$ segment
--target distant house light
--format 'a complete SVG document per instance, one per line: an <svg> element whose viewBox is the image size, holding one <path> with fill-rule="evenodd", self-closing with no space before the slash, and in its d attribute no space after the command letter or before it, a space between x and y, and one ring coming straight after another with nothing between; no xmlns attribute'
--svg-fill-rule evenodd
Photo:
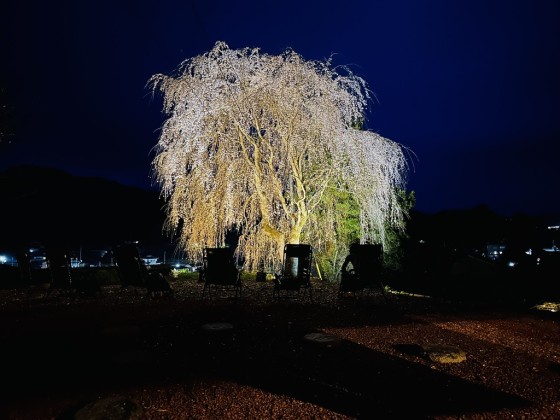
<svg viewBox="0 0 560 420"><path fill-rule="evenodd" d="M142 258L141 258L146 265L156 265L157 263L158 258L150 255L147 256Z"/></svg>

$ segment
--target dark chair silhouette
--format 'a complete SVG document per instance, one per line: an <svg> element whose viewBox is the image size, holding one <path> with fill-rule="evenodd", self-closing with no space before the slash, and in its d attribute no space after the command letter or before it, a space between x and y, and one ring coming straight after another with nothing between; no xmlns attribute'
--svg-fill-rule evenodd
<svg viewBox="0 0 560 420"><path fill-rule="evenodd" d="M204 282L203 298L207 292L211 298L212 290L223 289L233 289L235 292L235 297L241 296L242 284L240 274L235 262L232 248L205 248L203 254L203 265L200 274L200 281Z"/></svg>
<svg viewBox="0 0 560 420"><path fill-rule="evenodd" d="M134 289L138 294L138 289L143 289L146 293L145 297L166 296L172 295L173 291L162 273L151 273L140 257L137 247L131 244L126 244L118 246L114 249L113 254L121 283L121 291L128 289Z"/></svg>
<svg viewBox="0 0 560 420"><path fill-rule="evenodd" d="M30 257L28 253L24 251L19 251L16 258L19 272L19 278L22 284L28 285L31 284L32 280L31 270Z"/></svg>
<svg viewBox="0 0 560 420"><path fill-rule="evenodd" d="M275 276L274 281L273 298L279 299L283 297L293 296L296 291L298 296L303 289L303 297L308 292L310 300L312 300L312 290L310 278L311 273L312 251L311 245L307 244L286 244L284 249L282 269L281 273Z"/></svg>
<svg viewBox="0 0 560 420"><path fill-rule="evenodd" d="M60 248L49 248L46 253L47 262L51 281L47 296L48 296L55 290L59 292L59 294L70 294L76 290L72 277L70 256L67 250Z"/></svg>
<svg viewBox="0 0 560 420"><path fill-rule="evenodd" d="M384 287L382 281L383 259L383 247L379 244L351 244L350 251L343 264L341 271L341 280L338 293L338 297L342 297L348 292L352 293L355 297L356 292L366 290L379 289L385 298Z"/></svg>

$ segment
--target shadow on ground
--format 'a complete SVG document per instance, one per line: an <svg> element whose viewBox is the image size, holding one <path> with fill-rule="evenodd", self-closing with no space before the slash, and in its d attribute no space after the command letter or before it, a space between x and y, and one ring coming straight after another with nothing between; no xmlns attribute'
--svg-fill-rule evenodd
<svg viewBox="0 0 560 420"><path fill-rule="evenodd" d="M359 418L413 416L416 418L481 412L526 406L528 402L518 397L484 387L432 369L426 366L390 356L349 341L341 340L329 345L306 341L304 336L327 325L390 325L409 321L401 312L390 306L374 311L364 305L347 305L334 312L332 307L293 303L274 303L258 306L229 301L207 304L198 300L170 304L160 303L138 305L102 306L93 302L86 304L4 311L2 341L5 365L2 377L5 401L28 401L71 394L77 406L70 406L60 418L71 417L73 410L101 393L116 392L134 387L148 387L172 383L190 383L207 378L223 379L313 403L339 413ZM234 328L221 331L206 331L202 325L228 321ZM415 347L403 344L409 352Z"/></svg>

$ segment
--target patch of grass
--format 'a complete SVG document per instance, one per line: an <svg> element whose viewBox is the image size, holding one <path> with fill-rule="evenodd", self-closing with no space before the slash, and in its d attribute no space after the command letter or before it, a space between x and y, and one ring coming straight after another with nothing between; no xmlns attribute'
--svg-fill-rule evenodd
<svg viewBox="0 0 560 420"><path fill-rule="evenodd" d="M116 267L104 267L100 268L97 267L93 268L77 268L71 270L72 278L73 282L81 284L94 284L100 286L116 285L120 284L120 279ZM47 273L50 273L49 270L43 270Z"/></svg>
<svg viewBox="0 0 560 420"><path fill-rule="evenodd" d="M175 281L179 281L198 282L199 280L199 272L193 272L189 271L186 269L172 269L171 272L171 278Z"/></svg>
<svg viewBox="0 0 560 420"><path fill-rule="evenodd" d="M532 308L539 310L553 312L560 312L560 303L554 302L544 302L544 303L536 305Z"/></svg>

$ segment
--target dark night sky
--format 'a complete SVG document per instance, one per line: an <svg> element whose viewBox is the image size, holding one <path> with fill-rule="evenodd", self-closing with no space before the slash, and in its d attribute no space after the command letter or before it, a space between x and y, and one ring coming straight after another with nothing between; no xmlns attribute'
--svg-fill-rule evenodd
<svg viewBox="0 0 560 420"><path fill-rule="evenodd" d="M106 177L128 184L149 188L151 151L163 120L161 98L152 99L144 85L153 73L170 73L182 60L208 51L218 39L226 42L231 48L260 47L264 53L277 54L289 46L308 59L324 59L335 53L335 64L351 65L354 71L366 79L377 98L368 121L369 128L406 146L417 155L409 177L409 188L416 191L418 210L429 212L487 204L494 210L506 215L518 212L560 214L560 195L557 190L560 125L560 5L556 0L496 1L403 0L397 1L248 1L228 2L217 0L139 2L98 0L48 2L29 1L0 6L0 84L6 91L15 116L15 140L0 146L0 170L16 164L36 164L64 169L74 174Z"/></svg>

